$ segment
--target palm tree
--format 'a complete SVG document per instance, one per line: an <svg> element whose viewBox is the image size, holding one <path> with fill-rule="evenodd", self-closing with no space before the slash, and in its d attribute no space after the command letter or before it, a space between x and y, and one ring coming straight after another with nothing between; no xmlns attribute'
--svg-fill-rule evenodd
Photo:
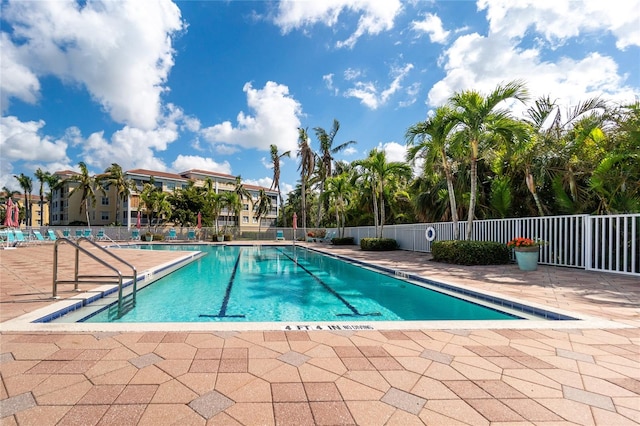
<svg viewBox="0 0 640 426"><path fill-rule="evenodd" d="M39 226L43 226L43 219L42 214L43 216L44 194L44 185L47 180L48 176L50 176L50 172L45 172L40 168L38 168L35 173L36 178L39 182L39 198L40 196L39 207L40 215Z"/></svg>
<svg viewBox="0 0 640 426"><path fill-rule="evenodd" d="M299 135L298 144L298 154L300 158L300 164L298 168L301 174L301 186L302 224L304 235L306 235L307 216L306 195L308 181L315 167L315 158L316 156L309 144L309 139L306 128L298 128Z"/></svg>
<svg viewBox="0 0 640 426"><path fill-rule="evenodd" d="M241 176L236 176L235 187L233 193L237 194L237 203L235 200L233 205L229 206L234 209L237 220L237 224L238 230L240 227L240 213L242 210L242 204L245 199L249 200L252 198L251 193L244 186L241 180Z"/></svg>
<svg viewBox="0 0 640 426"><path fill-rule="evenodd" d="M21 173L19 176L13 176L17 179L20 186L24 190L25 206L25 222L26 226L31 226L31 195L33 188L33 182L32 178Z"/></svg>
<svg viewBox="0 0 640 426"><path fill-rule="evenodd" d="M321 201L323 197L324 188L326 179L332 175L333 154L337 153L356 143L355 141L349 141L334 147L333 145L335 137L340 127L338 120L334 119L331 131L328 134L325 129L318 127L314 128L320 145L318 165L318 177L320 189L318 212L316 220L316 227L319 227L322 217L322 210L323 204Z"/></svg>
<svg viewBox="0 0 640 426"><path fill-rule="evenodd" d="M407 155L408 160L412 162L418 157L424 160L424 170L432 170L439 162L446 179L450 210L454 231L454 239L459 239L459 234L457 206L453 180L452 159L448 153L451 148L452 140L448 137L456 124L452 117L453 111L444 105L436 109L435 114L426 121L417 123L409 128L406 133L406 142L409 147Z"/></svg>
<svg viewBox="0 0 640 426"><path fill-rule="evenodd" d="M403 162L387 162L385 152L374 147L365 160L358 161L355 163L365 170L364 177L371 186L374 214L374 224L376 228L376 238L382 238L385 221L385 183L396 178L403 179L409 179L412 172L410 166Z"/></svg>
<svg viewBox="0 0 640 426"><path fill-rule="evenodd" d="M340 175L333 177L327 179L326 184L325 196L332 198L334 201L334 206L336 218L336 226L339 231L339 237L343 238L346 225L346 206L350 198L350 194L353 188L350 184L347 174L340 174Z"/></svg>
<svg viewBox="0 0 640 426"><path fill-rule="evenodd" d="M117 225L120 218L120 207L131 194L131 191L136 187L131 179L126 178L120 165L113 163L104 171L107 175L105 178L105 189L108 189L111 185L115 187L117 196L116 201L116 217L115 224Z"/></svg>
<svg viewBox="0 0 640 426"><path fill-rule="evenodd" d="M272 206L272 199L268 195L265 190L261 188L258 194L258 198L257 202L255 206L256 217L258 221L259 229L258 234L260 234L261 226L261 218L269 214L271 210Z"/></svg>
<svg viewBox="0 0 640 426"><path fill-rule="evenodd" d="M222 194L223 206L225 207L230 211L232 211L234 215L238 220L237 224L239 227L239 220L240 214L242 207L242 201L238 193L234 192L225 192ZM228 226L225 220L225 228ZM227 216L228 219L228 213Z"/></svg>
<svg viewBox="0 0 640 426"><path fill-rule="evenodd" d="M515 81L496 88L486 98L476 91L470 90L456 93L450 98L449 102L453 112L453 118L457 124L456 131L467 141L470 152L470 193L466 237L468 241L471 237L477 197L477 164L483 142L495 135L504 135L512 133L515 121L511 119L507 110L497 108L499 104L506 100L515 99L524 102L527 97L527 92L522 82Z"/></svg>
<svg viewBox="0 0 640 426"><path fill-rule="evenodd" d="M48 174L45 178L47 185L49 190L46 193L46 197L49 201L50 204L48 222L50 225L52 222L52 216L53 212L51 208L51 201L53 198L53 192L61 187L62 183L62 179L58 175L52 174Z"/></svg>
<svg viewBox="0 0 640 426"><path fill-rule="evenodd" d="M270 152L271 158L273 165L273 179L272 184L270 188L271 190L275 189L277 190L279 202L282 207L283 203L284 205L282 195L280 189L279 181L280 177L280 159L285 156L290 157L291 151L287 151L281 154L278 153L278 149L276 145L272 144L270 146ZM286 217L283 213L282 217L283 219L283 226L286 227Z"/></svg>
<svg viewBox="0 0 640 426"><path fill-rule="evenodd" d="M88 213L89 202L93 208L96 203L96 189L99 189L102 194L105 194L104 190L100 185L100 179L89 175L88 169L85 163L81 161L78 163L81 173L77 175L72 176L67 180L74 182L79 182L78 186L73 189L69 194L69 198L78 191L81 195L79 212L81 215L84 206L87 220L87 224L90 228L89 211Z"/></svg>

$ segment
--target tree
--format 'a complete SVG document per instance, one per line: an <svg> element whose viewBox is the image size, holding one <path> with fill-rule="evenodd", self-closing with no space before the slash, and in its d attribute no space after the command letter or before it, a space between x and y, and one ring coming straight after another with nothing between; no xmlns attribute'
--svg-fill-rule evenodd
<svg viewBox="0 0 640 426"><path fill-rule="evenodd" d="M350 198L350 194L352 190L350 183L346 174L341 174L327 179L326 184L325 196L326 196L334 200L334 206L336 218L336 226L338 229L340 238L344 237L344 232L346 225L346 206Z"/></svg>
<svg viewBox="0 0 640 426"><path fill-rule="evenodd" d="M397 178L404 179L409 179L412 172L410 166L403 162L387 162L385 152L374 147L365 160L355 162L364 170L364 179L369 182L372 193L374 216L374 224L376 228L376 238L382 238L385 221L385 186L389 181Z"/></svg>
<svg viewBox="0 0 640 426"><path fill-rule="evenodd" d="M32 226L31 219L31 195L33 188L33 182L32 178L21 173L19 176L13 176L17 179L20 186L23 189L25 202L25 222L26 226Z"/></svg>
<svg viewBox="0 0 640 426"><path fill-rule="evenodd" d="M242 206L244 199L250 200L252 197L250 193L243 184L241 180L241 176L240 175L236 177L235 187L233 193L237 194L237 200L231 200L234 202L228 206L234 210L237 221L236 223L239 230L240 224L240 214L243 206Z"/></svg>
<svg viewBox="0 0 640 426"><path fill-rule="evenodd" d="M300 164L298 168L301 174L301 189L302 227L304 231L304 235L306 235L307 217L307 186L311 175L315 167L315 158L316 156L309 144L309 139L306 128L298 128L299 135L298 142L298 155L300 159Z"/></svg>
<svg viewBox="0 0 640 426"><path fill-rule="evenodd" d="M284 205L279 183L280 175L280 159L285 156L290 157L290 151L287 151L281 154L278 153L278 149L276 145L272 144L270 146L270 152L271 158L273 165L273 180L270 190L276 189L277 190L279 202L281 206ZM286 227L286 216L282 214L283 220L283 226Z"/></svg>
<svg viewBox="0 0 640 426"><path fill-rule="evenodd" d="M61 187L63 180L57 175L53 174L49 174L45 176L45 180L49 189L46 194L46 198L48 199L50 203L53 198L53 192ZM48 223L51 224L52 222L52 215L53 213L51 208L49 208L49 212Z"/></svg>
<svg viewBox="0 0 640 426"><path fill-rule="evenodd" d="M356 143L355 141L348 141L334 147L333 145L335 137L340 127L338 120L334 119L331 131L328 134L325 129L318 127L314 128L320 146L318 164L317 176L320 188L320 192L318 210L316 221L316 227L319 227L323 216L322 211L323 204L322 201L325 184L326 179L332 175L333 154L337 153Z"/></svg>
<svg viewBox="0 0 640 426"><path fill-rule="evenodd" d="M272 199L268 195L265 190L261 188L258 194L258 199L256 204L254 207L256 215L258 221L259 229L258 234L260 234L261 226L261 218L269 214L272 208Z"/></svg>
<svg viewBox="0 0 640 426"><path fill-rule="evenodd" d="M240 197L238 193L234 192L224 192L222 198L223 202L223 206L227 208L227 210L233 212L234 216L238 220L237 224L239 226L240 214L242 207L242 202ZM227 227L227 223L225 220L225 228Z"/></svg>
<svg viewBox="0 0 640 426"><path fill-rule="evenodd" d="M69 193L69 197L78 192L81 193L79 213L81 214L84 206L87 220L87 224L90 228L89 212L88 211L90 202L92 207L94 207L96 203L96 190L98 189L103 194L105 193L104 189L100 186L100 179L98 179L89 175L88 169L85 163L81 161L78 163L81 173L77 175L71 176L68 180L73 182L77 182L79 184Z"/></svg>
<svg viewBox="0 0 640 426"><path fill-rule="evenodd" d="M42 217L43 213L44 197L44 185L47 180L48 176L50 176L50 173L44 171L40 168L38 168L35 173L36 178L39 182L39 193L40 221L39 226L44 226L43 220L44 218Z"/></svg>
<svg viewBox="0 0 640 426"><path fill-rule="evenodd" d="M423 170L431 170L439 164L445 176L449 198L450 212L454 230L454 239L459 239L459 233L457 207L452 168L453 161L448 152L453 142L449 137L456 124L452 117L453 110L444 106L436 109L435 114L426 121L417 123L408 129L405 136L408 147L407 159L414 163L417 157L424 160Z"/></svg>
<svg viewBox="0 0 640 426"><path fill-rule="evenodd" d="M505 100L514 99L524 102L527 97L527 92L522 82L511 82L503 86L499 86L486 97L482 96L479 92L471 90L456 93L450 98L449 102L453 112L453 118L456 123L456 131L468 144L470 155L470 192L466 239L471 239L477 198L477 164L483 142L498 135L505 135L513 131L514 120L510 118L508 111L497 107Z"/></svg>
<svg viewBox="0 0 640 426"><path fill-rule="evenodd" d="M120 217L120 207L131 194L132 189L135 187L133 181L130 179L126 178L121 166L116 163L112 163L105 171L107 175L104 180L105 184L105 189L107 189L111 186L114 186L116 190L116 213L115 224L118 225Z"/></svg>

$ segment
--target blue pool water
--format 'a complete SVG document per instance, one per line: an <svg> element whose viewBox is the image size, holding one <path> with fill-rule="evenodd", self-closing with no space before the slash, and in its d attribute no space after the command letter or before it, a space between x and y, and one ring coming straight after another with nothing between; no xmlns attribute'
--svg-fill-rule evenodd
<svg viewBox="0 0 640 426"><path fill-rule="evenodd" d="M85 320L87 322L217 322L240 321L254 322L277 321L289 322L302 321L385 321L412 320L499 320L520 318L491 308L463 300L302 248L289 246L197 246L197 250L206 251L207 255L144 288L139 292L135 308L119 319L110 321L107 309ZM145 248L194 250L194 246L171 246L153 245Z"/></svg>

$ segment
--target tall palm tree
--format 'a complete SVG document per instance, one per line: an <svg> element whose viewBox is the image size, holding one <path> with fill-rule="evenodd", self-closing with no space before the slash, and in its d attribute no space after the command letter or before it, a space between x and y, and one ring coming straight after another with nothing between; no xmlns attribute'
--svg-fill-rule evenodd
<svg viewBox="0 0 640 426"><path fill-rule="evenodd" d="M234 217L238 219L237 226L239 227L240 214L242 207L242 201L238 193L234 192L224 192L222 195L223 205L229 210L227 211L233 212ZM225 229L227 224L225 220Z"/></svg>
<svg viewBox="0 0 640 426"><path fill-rule="evenodd" d="M261 188L258 194L258 199L256 204L254 208L256 213L256 216L258 221L259 229L258 234L260 234L261 228L261 218L269 214L272 208L272 199L268 195L265 190Z"/></svg>
<svg viewBox="0 0 640 426"><path fill-rule="evenodd" d="M476 91L470 90L456 93L448 100L453 112L453 117L457 125L456 130L462 138L466 139L470 153L470 192L466 239L471 239L477 197L477 164L483 142L495 135L504 135L512 132L515 121L511 119L508 111L504 109L499 109L498 105L507 100L514 99L524 102L527 98L527 92L523 82L514 81L497 87L486 97Z"/></svg>
<svg viewBox="0 0 640 426"><path fill-rule="evenodd" d="M117 226L120 218L120 208L124 201L126 199L130 196L132 191L135 187L134 182L130 179L126 178L124 173L120 165L116 163L112 163L109 167L105 169L106 176L104 180L105 184L105 189L108 189L111 185L115 187L117 196L116 201L116 216L115 223Z"/></svg>
<svg viewBox="0 0 640 426"><path fill-rule="evenodd" d="M301 174L301 185L302 223L304 234L306 236L307 214L306 195L308 181L315 167L315 158L316 156L309 144L309 137L306 129L298 128L299 135L298 142L298 155L300 158L300 163L298 169Z"/></svg>
<svg viewBox="0 0 640 426"><path fill-rule="evenodd" d="M386 220L385 215L385 183L396 178L403 179L410 179L412 171L409 165L403 162L387 162L385 151L375 148L369 152L368 158L355 162L365 171L364 178L368 180L371 186L374 212L374 224L376 228L376 238L382 238L383 234L383 228Z"/></svg>
<svg viewBox="0 0 640 426"><path fill-rule="evenodd" d="M237 224L238 230L240 227L240 213L242 209L242 204L245 199L249 200L252 198L251 194L247 188L243 185L240 175L236 176L235 187L233 192L237 195L237 202L229 206L235 211L235 215L237 220Z"/></svg>
<svg viewBox="0 0 640 426"><path fill-rule="evenodd" d="M273 177L272 184L270 188L271 190L276 189L278 195L279 203L282 207L284 205L279 183L280 175L280 162L281 158L285 157L290 157L291 151L287 151L283 153L279 154L277 146L274 144L270 144L270 153L273 166ZM283 213L282 217L283 219L283 226L286 227L286 217Z"/></svg>
<svg viewBox="0 0 640 426"><path fill-rule="evenodd" d="M33 182L32 178L21 173L19 176L13 176L17 179L20 186L24 190L25 208L25 222L26 226L31 226L31 195L33 188Z"/></svg>
<svg viewBox="0 0 640 426"><path fill-rule="evenodd" d="M322 217L322 209L323 205L322 201L324 189L326 179L332 175L333 159L333 155L356 143L356 141L348 141L334 147L333 145L336 135L340 127L340 122L334 118L332 130L328 133L325 129L318 127L314 128L320 146L318 163L318 176L320 191L318 210L318 214L316 220L316 227L319 227Z"/></svg>
<svg viewBox="0 0 640 426"><path fill-rule="evenodd" d="M53 198L53 194L55 190L59 189L62 185L62 180L59 175L50 174L44 177L48 187L48 191L46 193L46 197L49 201L50 205L48 212L49 213L48 222L50 224L52 223L52 219L53 211L51 207L51 201Z"/></svg>
<svg viewBox="0 0 640 426"><path fill-rule="evenodd" d="M343 238L346 225L346 206L350 199L350 195L353 189L353 188L350 184L347 174L341 174L327 179L326 184L325 196L332 198L334 201L334 206L336 218L336 226L339 231L339 237Z"/></svg>
<svg viewBox="0 0 640 426"><path fill-rule="evenodd" d="M452 117L453 111L445 105L436 109L435 114L426 121L417 123L409 128L406 133L406 142L409 147L407 157L410 162L414 162L418 158L422 158L424 162L424 170L431 170L439 163L441 169L445 175L449 200L450 210L454 231L454 239L459 239L459 233L457 207L453 178L452 159L448 152L453 142L449 137L456 124Z"/></svg>
<svg viewBox="0 0 640 426"><path fill-rule="evenodd" d="M38 168L35 173L35 176L39 182L39 207L40 215L39 226L43 226L43 219L42 214L43 216L44 194L44 185L47 180L48 176L50 176L50 173L44 171L40 168Z"/></svg>
<svg viewBox="0 0 640 426"><path fill-rule="evenodd" d="M100 179L89 175L88 169L85 163L81 161L82 162L77 163L82 173L72 176L67 180L74 182L78 182L78 186L73 189L69 194L70 197L77 192L81 193L79 212L81 214L84 206L87 220L87 224L90 228L89 212L88 211L90 202L92 207L94 207L96 203L96 190L99 190L102 194L106 193L100 184Z"/></svg>

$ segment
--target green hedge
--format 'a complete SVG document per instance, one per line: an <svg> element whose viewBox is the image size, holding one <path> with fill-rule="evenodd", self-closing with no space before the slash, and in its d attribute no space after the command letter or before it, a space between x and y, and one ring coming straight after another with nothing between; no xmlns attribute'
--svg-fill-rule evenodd
<svg viewBox="0 0 640 426"><path fill-rule="evenodd" d="M485 265L506 264L510 263L510 251L505 244L497 242L474 241L450 240L446 241L434 241L431 246L431 251L434 261L464 265Z"/></svg>
<svg viewBox="0 0 640 426"><path fill-rule="evenodd" d="M338 237L334 237L331 241L333 245L354 245L355 243L354 238L352 237L341 237L343 238Z"/></svg>
<svg viewBox="0 0 640 426"><path fill-rule="evenodd" d="M385 238L362 238L360 241L360 246L362 250L369 251L386 251L395 250L400 247L395 239Z"/></svg>

